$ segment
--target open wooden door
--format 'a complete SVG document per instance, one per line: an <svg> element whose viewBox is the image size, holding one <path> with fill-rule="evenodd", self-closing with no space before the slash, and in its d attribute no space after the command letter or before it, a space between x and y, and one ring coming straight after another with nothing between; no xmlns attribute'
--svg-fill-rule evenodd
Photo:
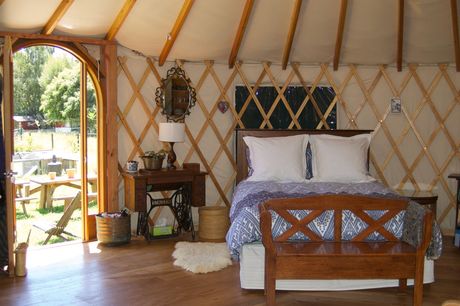
<svg viewBox="0 0 460 306"><path fill-rule="evenodd" d="M5 192L6 217L7 231L8 259L8 272L10 276L14 276L14 253L15 231L14 197L12 179L14 179L11 167L12 163L13 135L12 117L13 107L12 91L13 87L12 48L12 44L11 37L7 36L4 39L4 45L2 51L3 93L2 113L4 149L5 149L4 160L5 170L1 175L4 180Z"/></svg>
<svg viewBox="0 0 460 306"><path fill-rule="evenodd" d="M5 154L3 136L3 123L2 116L3 110L2 106L3 102L3 69L0 69L0 267L6 267L8 264L8 242L7 235L6 204L5 181L5 162L4 158ZM4 62L0 63L0 67L3 67L3 63Z"/></svg>
<svg viewBox="0 0 460 306"><path fill-rule="evenodd" d="M88 87L93 84L88 75L87 64L81 61L80 82L80 126L81 130L80 151L81 167L80 171L82 175L82 207L83 233L84 241L88 241L96 238L96 224L95 217L101 210L100 204L95 207L90 207L90 204L94 198L98 203L100 198L98 195L97 180L93 181L93 177L97 177L97 169L95 174L94 170L98 168L98 153L97 142L91 142L92 137L89 136L94 133L97 139L97 128L95 131L91 131L88 123L89 115L89 101L90 99Z"/></svg>
<svg viewBox="0 0 460 306"><path fill-rule="evenodd" d="M31 39L24 39L5 36L3 47L0 54L0 70L4 75L2 116L4 120L2 125L6 151L3 157L6 168L2 173L6 173L11 176L13 152L14 131L12 121L14 111L13 96L13 52L32 46L43 45L58 47L71 53L81 61L81 119L80 123L81 133L80 144L82 145L80 158L82 167L80 169L82 177L83 195L83 234L82 239L86 241L94 239L96 235L95 224L95 215L101 211L113 211L118 209L117 191L118 193L117 158L117 130L112 128L108 131L106 125L116 123L116 86L117 82L116 55L117 45L113 44L101 46L101 58L102 68L99 72L99 61L94 59L77 43L62 42L51 40L47 41ZM7 232L9 273L14 276L15 217L15 211L13 185L9 177L5 182L6 190L6 202L8 231ZM88 86L94 87L97 102L96 107L96 125L95 132L88 128ZM97 200L97 206L93 204L88 206L89 202ZM1 52L7 55L2 57ZM90 126L94 126L93 122Z"/></svg>

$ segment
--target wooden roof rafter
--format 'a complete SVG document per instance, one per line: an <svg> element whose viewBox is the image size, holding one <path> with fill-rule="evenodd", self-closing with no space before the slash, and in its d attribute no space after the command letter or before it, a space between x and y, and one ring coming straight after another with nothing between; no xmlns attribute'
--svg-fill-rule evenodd
<svg viewBox="0 0 460 306"><path fill-rule="evenodd" d="M113 22L109 30L106 35L105 39L110 40L112 40L116 35L122 26L127 17L134 6L136 2L136 0L126 0L123 6L119 12L117 16Z"/></svg>
<svg viewBox="0 0 460 306"><path fill-rule="evenodd" d="M234 67L239 50L249 19L254 4L254 0L246 0L245 6L241 17L237 32L234 39L232 49L230 54L228 64L229 62L229 68L231 69Z"/></svg>
<svg viewBox="0 0 460 306"><path fill-rule="evenodd" d="M159 66L162 66L166 60L173 46L188 15L195 0L185 0L173 27L167 38L159 58Z"/></svg>
<svg viewBox="0 0 460 306"><path fill-rule="evenodd" d="M454 45L454 54L456 65L456 71L460 73L460 45L459 30L458 17L457 0L451 0L450 2L452 22L453 37Z"/></svg>
<svg viewBox="0 0 460 306"><path fill-rule="evenodd" d="M341 47L342 45L344 28L347 10L348 2L348 0L341 0L341 3L339 17L338 29L337 32L335 49L333 63L333 67L334 71L338 69L339 62L340 58Z"/></svg>
<svg viewBox="0 0 460 306"><path fill-rule="evenodd" d="M299 16L302 3L302 0L296 0L296 1L293 8L291 17L289 30L284 49L283 53L282 64L282 69L284 70L286 69L290 54L298 21Z"/></svg>
<svg viewBox="0 0 460 306"><path fill-rule="evenodd" d="M41 34L48 35L52 34L52 33L59 22L70 7L73 4L74 0L62 0L53 14L49 19L41 32Z"/></svg>
<svg viewBox="0 0 460 306"><path fill-rule="evenodd" d="M398 72L402 71L403 51L403 46L404 26L404 1L406 0L399 0L398 7L398 28L397 49L397 70Z"/></svg>

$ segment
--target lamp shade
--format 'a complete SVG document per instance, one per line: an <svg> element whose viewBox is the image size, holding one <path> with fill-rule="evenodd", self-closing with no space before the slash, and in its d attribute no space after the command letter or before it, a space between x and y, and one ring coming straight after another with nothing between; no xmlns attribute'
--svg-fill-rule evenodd
<svg viewBox="0 0 460 306"><path fill-rule="evenodd" d="M169 142L184 142L185 140L185 124L183 123L169 122L159 123L159 139L160 141Z"/></svg>

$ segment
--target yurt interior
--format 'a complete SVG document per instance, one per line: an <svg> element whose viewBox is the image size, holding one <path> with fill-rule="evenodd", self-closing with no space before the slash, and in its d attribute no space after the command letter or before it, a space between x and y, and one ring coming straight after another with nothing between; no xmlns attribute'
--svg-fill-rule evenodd
<svg viewBox="0 0 460 306"><path fill-rule="evenodd" d="M0 0L0 153L0 305L331 305L358 306L371 305L460 306L460 0L21 0Z"/></svg>

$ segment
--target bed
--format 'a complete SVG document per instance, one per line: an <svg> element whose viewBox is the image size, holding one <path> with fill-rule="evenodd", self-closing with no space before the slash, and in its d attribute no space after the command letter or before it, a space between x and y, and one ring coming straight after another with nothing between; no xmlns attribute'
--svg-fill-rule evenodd
<svg viewBox="0 0 460 306"><path fill-rule="evenodd" d="M234 192L230 214L231 225L226 237L228 246L234 258L240 260L240 286L245 289L264 289L264 248L261 242L261 235L259 225L259 205L271 198L294 198L312 195L331 194L356 194L389 198L401 197L368 175L370 131L364 130L267 130L237 129L236 137L237 185ZM348 290L398 286L398 280L278 280L275 287L280 290ZM387 223L386 228L394 234L409 240L417 240L416 232L418 213L425 208L415 203L411 203L407 211L396 216ZM440 256L442 239L439 227L435 223L433 237L425 262L424 283L434 282L433 260ZM352 215L344 216L342 236L346 239L350 239L365 227L365 223ZM332 221L325 215L311 229L324 237L330 236L329 226ZM281 219L275 218L273 224L274 235L277 229L284 231L288 225ZM376 232L371 239L379 240L383 238ZM301 232L294 239L307 239ZM296 212L299 219L307 212ZM301 155L296 154L300 149Z"/></svg>

